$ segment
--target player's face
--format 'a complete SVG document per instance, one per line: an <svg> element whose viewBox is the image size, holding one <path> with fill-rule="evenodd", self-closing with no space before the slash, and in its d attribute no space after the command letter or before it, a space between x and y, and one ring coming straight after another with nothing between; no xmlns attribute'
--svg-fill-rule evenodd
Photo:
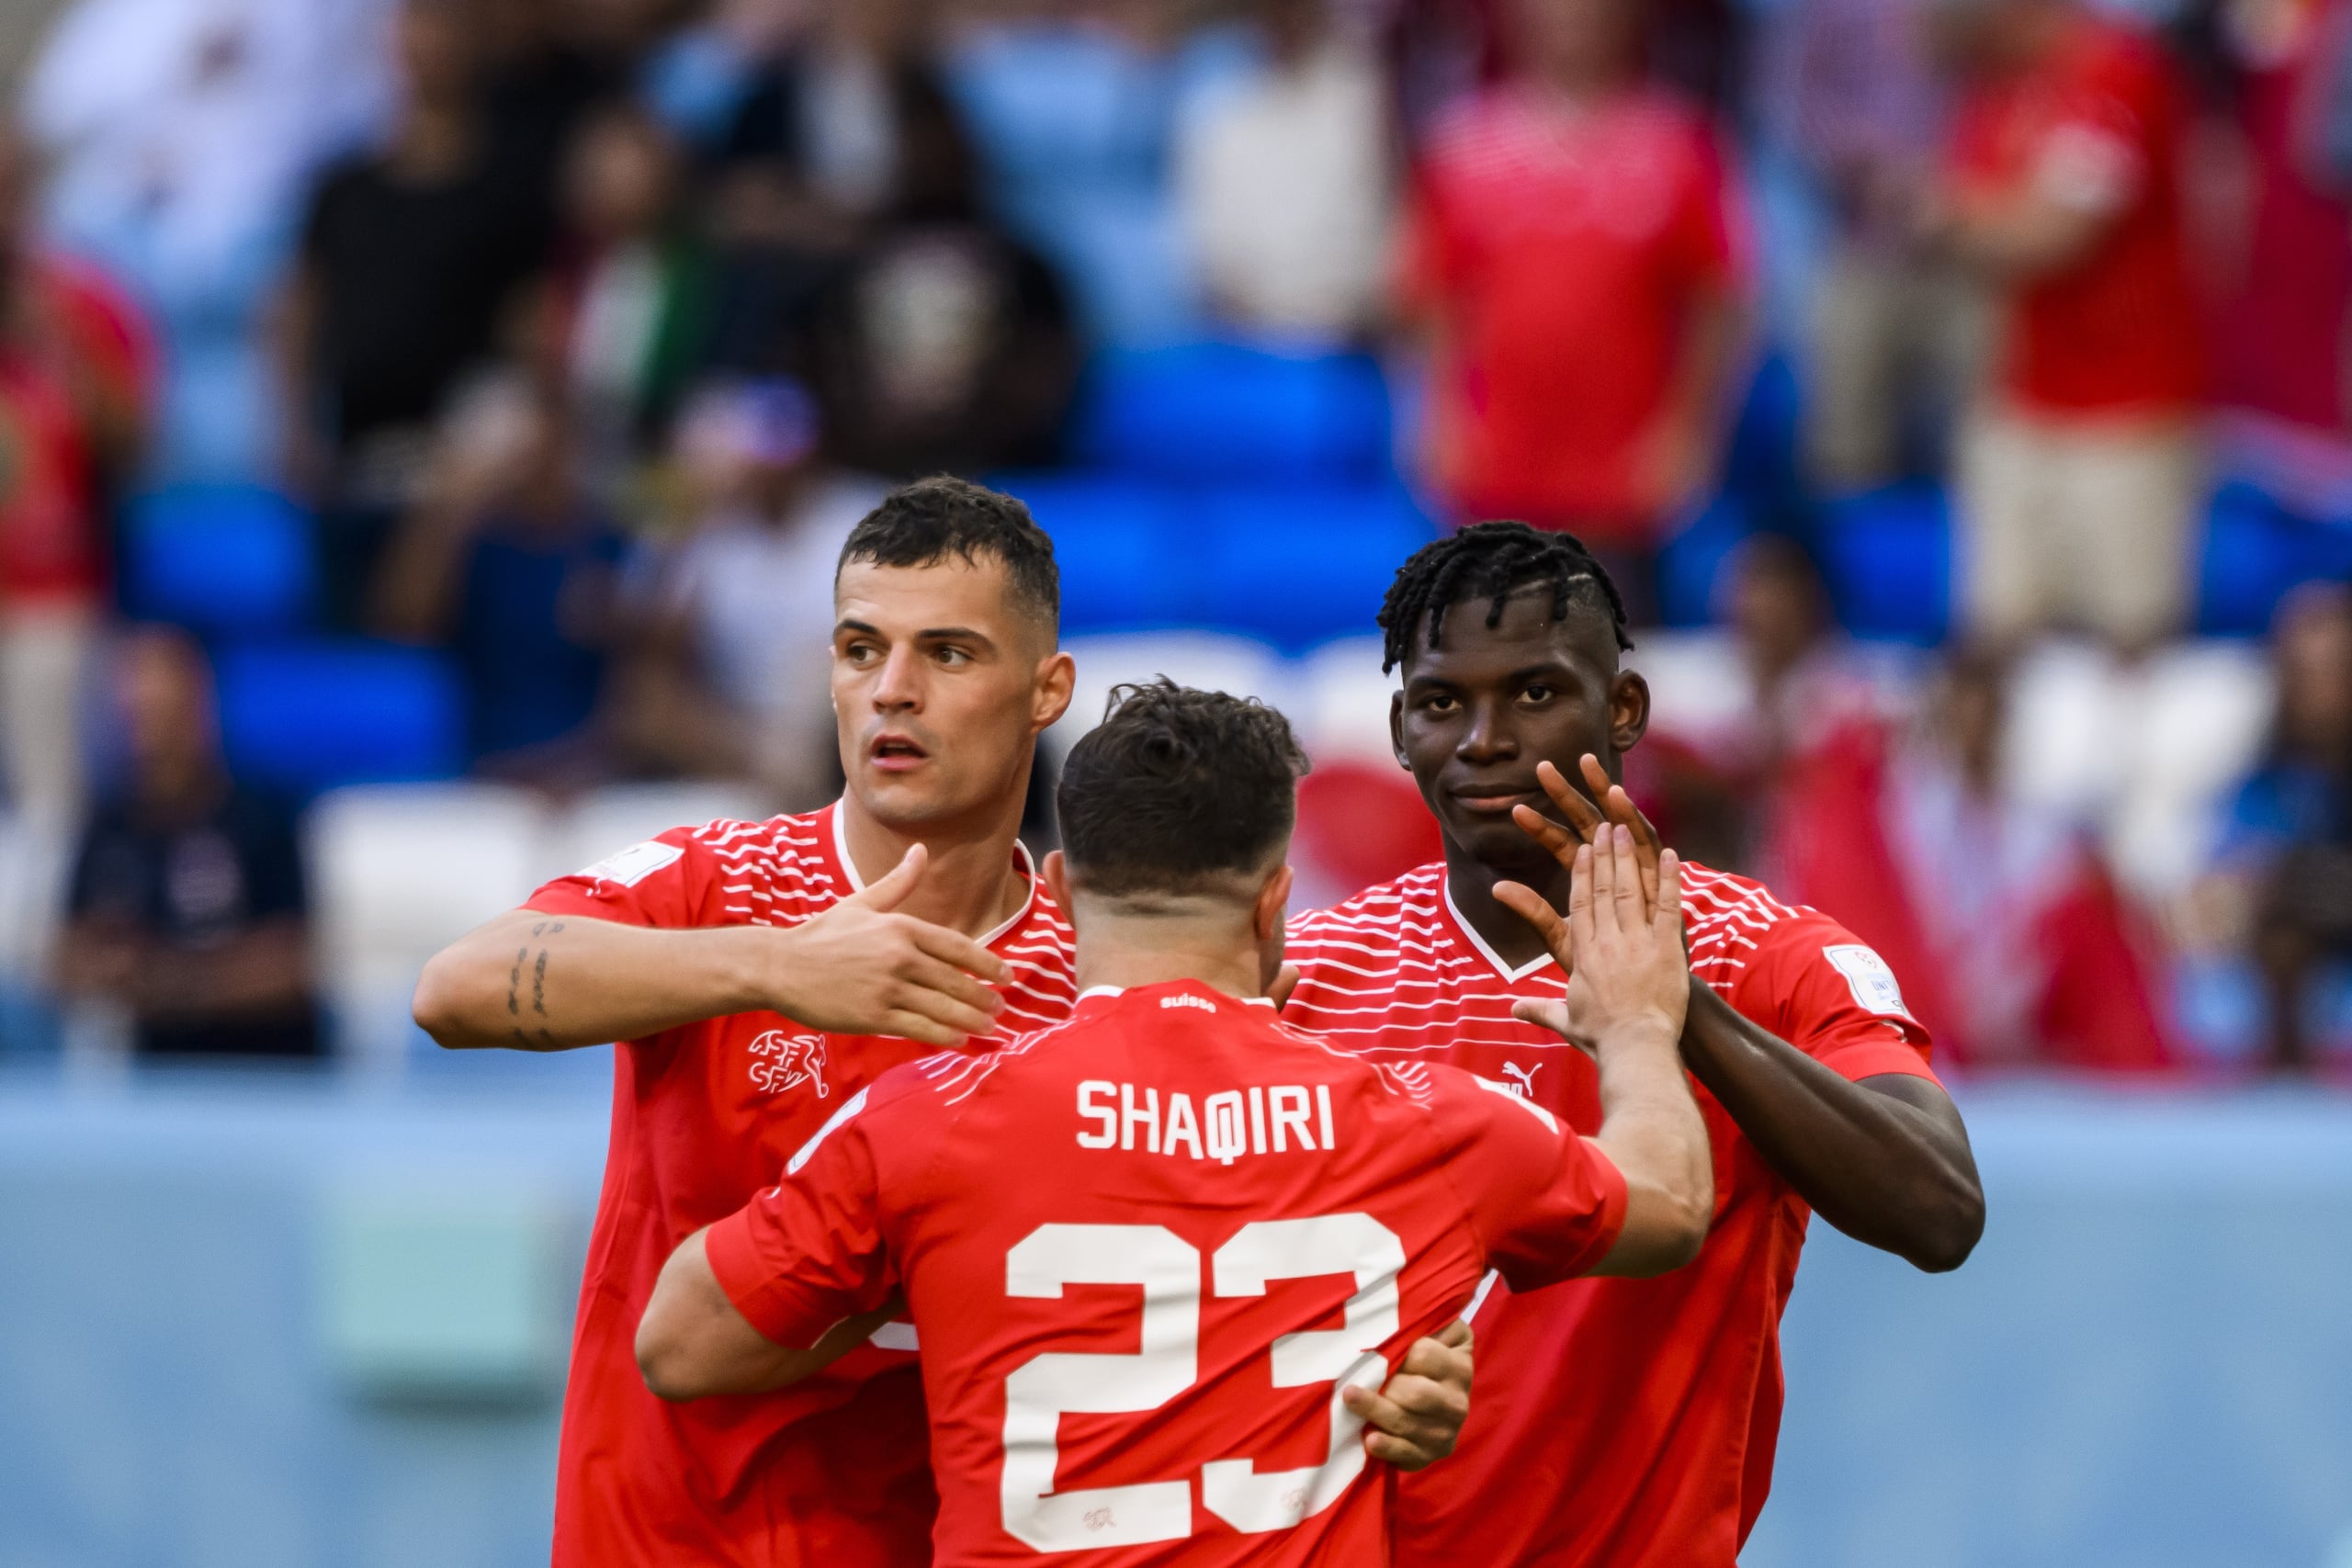
<svg viewBox="0 0 2352 1568"><path fill-rule="evenodd" d="M933 565L903 568L853 562L843 568L837 582L831 685L841 757L849 790L875 820L893 829L911 829L1019 808L1035 738L1068 707L1072 664L1008 598L1005 568L992 558L971 563L954 558Z"/></svg>
<svg viewBox="0 0 2352 1568"><path fill-rule="evenodd" d="M1524 804L1557 820L1559 815L1536 779L1537 763L1549 760L1573 782L1579 780L1578 760L1589 751L1616 774L1620 754L1639 739L1647 720L1648 689L1640 675L1619 670L1612 635L1602 618L1578 609L1563 622L1551 617L1553 589L1546 585L1512 596L1498 625L1488 628L1483 602L1450 606L1440 648L1428 649L1420 633L1403 669L1404 689L1392 705L1392 734L1397 756L1411 771L1446 840L1483 864L1509 872L1544 872L1553 865L1547 853L1511 822L1511 807Z"/></svg>

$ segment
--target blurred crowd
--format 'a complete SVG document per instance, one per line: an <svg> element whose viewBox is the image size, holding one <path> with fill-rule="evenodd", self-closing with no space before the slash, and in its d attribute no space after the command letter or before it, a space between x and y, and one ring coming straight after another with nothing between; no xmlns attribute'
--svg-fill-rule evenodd
<svg viewBox="0 0 2352 1568"><path fill-rule="evenodd" d="M1500 515L1577 531L1607 559L1641 626L1675 619L1674 541L1740 516L1702 598L1713 628L1667 634L1637 792L1686 850L1830 908L1881 947L1964 1066L2206 1074L2352 1062L2352 591L2320 570L2277 601L2252 695L2211 710L2213 773L2188 809L2131 820L2132 780L2087 801L2030 786L2036 761L2120 724L2113 769L2199 626L2211 498L2237 483L2351 564L2352 423L2352 4L2348 0L33 0L44 25L0 28L14 110L0 136L0 712L8 879L36 908L9 919L0 1034L46 1038L56 1000L109 1010L145 1051L320 1052L299 801L237 776L214 711L214 640L144 608L119 580L125 518L157 497L266 491L304 530L303 624L325 634L440 650L462 675L465 770L565 798L621 780L730 779L774 808L806 808L839 787L823 687L831 561L848 527L899 479L1053 470L1103 355L1214 340L1286 355L1375 356L1399 411L1395 467L1432 525ZM1951 615L1941 649L1898 650L1840 628L1819 553L1818 509L1923 485L1949 488ZM1795 386L1784 423L1757 438L1758 387Z"/></svg>

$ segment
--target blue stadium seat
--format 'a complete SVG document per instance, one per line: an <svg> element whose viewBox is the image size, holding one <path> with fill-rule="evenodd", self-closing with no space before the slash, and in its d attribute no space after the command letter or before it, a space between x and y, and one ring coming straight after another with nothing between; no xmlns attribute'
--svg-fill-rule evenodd
<svg viewBox="0 0 2352 1568"><path fill-rule="evenodd" d="M1941 488L1928 482L1908 482L1823 504L1820 524L1820 558L1839 621L1855 636L1931 645L1941 640L1951 621L1951 529L1949 501Z"/></svg>
<svg viewBox="0 0 2352 1568"><path fill-rule="evenodd" d="M1198 556L1202 593L1190 618L1201 624L1243 632L1294 653L1337 637L1368 635L1396 568L1414 551L1436 536L1436 528L1394 484L1237 489L1205 491L1191 509L1185 547Z"/></svg>
<svg viewBox="0 0 2352 1568"><path fill-rule="evenodd" d="M364 641L300 639L234 646L221 651L217 663L222 738L231 769L243 780L300 796L350 784L418 781L457 776L466 762L464 690L458 671L444 656L419 649Z"/></svg>
<svg viewBox="0 0 2352 1568"><path fill-rule="evenodd" d="M1082 391L1072 439L1081 459L1103 468L1174 482L1300 482L1375 479L1388 471L1390 424L1385 384L1376 363L1363 355L1293 355L1227 344L1198 344L1168 348L1108 353L1099 357Z"/></svg>
<svg viewBox="0 0 2352 1568"><path fill-rule="evenodd" d="M280 632L299 628L309 621L316 590L316 568L310 522L300 509L282 496L256 486L180 486L146 495L129 507L122 546L121 579L124 607L133 616L180 624L208 634Z"/></svg>
<svg viewBox="0 0 2352 1568"><path fill-rule="evenodd" d="M1718 580L1727 560L1754 530L1749 508L1738 496L1721 494L1660 548L1657 567L1659 616L1666 626L1681 628L1703 626L1713 621Z"/></svg>
<svg viewBox="0 0 2352 1568"><path fill-rule="evenodd" d="M1064 630L1080 634L1163 627L1183 623L1196 596L1190 584L1198 552L1185 549L1174 499L1166 488L1127 479L1059 474L997 476L989 482L1024 501L1053 540L1061 578Z"/></svg>
<svg viewBox="0 0 2352 1568"><path fill-rule="evenodd" d="M2312 580L2352 578L2352 524L2311 519L2298 514L2253 484L2239 479L2223 485L2209 508L2199 565L2198 630L2208 635L2233 636L2258 635L2267 629L2279 599L2299 583Z"/></svg>

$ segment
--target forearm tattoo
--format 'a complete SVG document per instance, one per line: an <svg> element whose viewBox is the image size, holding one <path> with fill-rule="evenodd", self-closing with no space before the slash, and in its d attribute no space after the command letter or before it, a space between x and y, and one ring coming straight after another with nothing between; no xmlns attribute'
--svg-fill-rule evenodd
<svg viewBox="0 0 2352 1568"><path fill-rule="evenodd" d="M544 1021L548 1016L546 990L550 949L544 941L565 929L562 920L538 922L530 929L530 938L542 941L535 960L528 942L518 947L510 974L510 983L506 1004L512 1021L511 1032L517 1044L526 1048L553 1047L558 1043ZM531 970L529 1012L526 1014L522 993L526 966Z"/></svg>

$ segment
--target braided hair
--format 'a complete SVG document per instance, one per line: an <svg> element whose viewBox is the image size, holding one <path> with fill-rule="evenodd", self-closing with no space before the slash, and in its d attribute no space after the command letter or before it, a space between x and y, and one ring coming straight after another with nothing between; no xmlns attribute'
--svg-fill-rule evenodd
<svg viewBox="0 0 2352 1568"><path fill-rule="evenodd" d="M1453 604L1480 598L1489 601L1486 626L1498 626L1508 601L1519 589L1547 584L1553 589L1552 619L1564 620L1576 602L1607 614L1619 650L1632 649L1623 599L1603 566L1573 535L1538 530L1522 521L1479 522L1421 548L1398 570L1376 620L1385 636L1384 672L1407 661L1416 629L1427 619L1427 648L1438 648L1445 613Z"/></svg>

